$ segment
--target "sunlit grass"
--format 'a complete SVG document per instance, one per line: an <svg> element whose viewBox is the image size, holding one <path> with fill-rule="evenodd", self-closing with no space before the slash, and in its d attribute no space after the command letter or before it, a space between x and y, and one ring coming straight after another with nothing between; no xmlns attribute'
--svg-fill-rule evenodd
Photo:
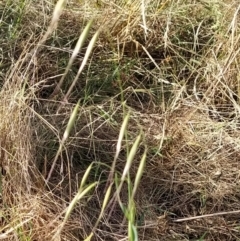
<svg viewBox="0 0 240 241"><path fill-rule="evenodd" d="M237 219L233 214L239 211L239 118L239 32L238 17L240 9L238 1L192 1L188 0L172 1L148 1L144 0L122 1L87 1L63 0L53 1L5 0L0 3L1 20L0 25L0 181L0 239L7 240L132 240L235 240L240 236Z"/></svg>

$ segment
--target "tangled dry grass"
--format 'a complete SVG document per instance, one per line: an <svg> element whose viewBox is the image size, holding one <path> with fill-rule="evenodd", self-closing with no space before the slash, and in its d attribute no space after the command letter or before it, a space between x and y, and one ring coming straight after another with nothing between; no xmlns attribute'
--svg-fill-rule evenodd
<svg viewBox="0 0 240 241"><path fill-rule="evenodd" d="M239 2L234 0L222 1L193 1L187 0L173 1L149 0L117 1L56 1L4 0L0 2L1 23L0 86L0 195L0 240L27 240L31 241L46 240L183 240L240 240L239 218L240 208L240 184L239 157L240 150L239 105L240 86L239 71ZM85 27L92 19L93 21L82 48L68 69L68 64ZM96 31L100 33L94 45L90 49L89 44ZM61 86L57 88L66 68L68 71ZM92 50L84 66L87 50ZM72 89L71 85L80 72Z"/></svg>

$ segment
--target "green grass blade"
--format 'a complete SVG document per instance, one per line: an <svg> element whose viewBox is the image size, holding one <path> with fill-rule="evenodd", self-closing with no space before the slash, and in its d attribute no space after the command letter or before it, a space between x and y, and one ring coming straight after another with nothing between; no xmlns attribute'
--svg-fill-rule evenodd
<svg viewBox="0 0 240 241"><path fill-rule="evenodd" d="M86 241L90 241L93 236L93 232L91 232L91 234L85 239L83 240Z"/></svg>
<svg viewBox="0 0 240 241"><path fill-rule="evenodd" d="M74 124L77 117L78 110L79 108L80 102L78 101L70 117L69 121L67 125L67 127L63 135L63 137L61 141L56 155L53 162L47 178L46 181L46 183L48 183L54 169L59 156L61 153L65 142L69 136L70 132L73 127Z"/></svg>
<svg viewBox="0 0 240 241"><path fill-rule="evenodd" d="M62 141L64 143L67 139L69 136L70 132L72 129L74 125L75 121L77 117L78 111L80 105L80 101L78 101L72 113L71 114L70 118L68 122L67 127L64 133Z"/></svg>
<svg viewBox="0 0 240 241"><path fill-rule="evenodd" d="M112 187L112 183L108 188L106 193L104 199L102 206L100 215L99 216L99 220L103 215L104 211L110 198Z"/></svg>
<svg viewBox="0 0 240 241"><path fill-rule="evenodd" d="M84 58L80 67L77 74L72 83L69 89L68 90L68 91L64 98L64 101L68 101L67 100L74 87L79 79L79 77L87 62L92 51L96 41L99 35L100 31L98 30L94 35L91 40L89 44L86 52L84 56Z"/></svg>
<svg viewBox="0 0 240 241"><path fill-rule="evenodd" d="M71 67L79 52L80 52L83 45L88 35L93 22L92 20L88 22L88 23L81 34L75 47L70 59L62 77L61 78L58 84L54 90L51 96L54 97L60 90L65 78Z"/></svg>
<svg viewBox="0 0 240 241"><path fill-rule="evenodd" d="M91 184L86 188L82 191L81 192L80 188L78 192L72 201L71 202L67 209L64 219L64 221L65 223L68 219L71 213L74 208L74 207L79 200L83 198L86 194L90 192L90 190L94 188L98 183L99 182L95 182Z"/></svg>
<svg viewBox="0 0 240 241"><path fill-rule="evenodd" d="M135 179L134 186L133 184L132 199L133 199L136 193L137 189L137 187L138 187L143 173L146 162L147 152L147 148L145 148L145 150L140 162L140 163Z"/></svg>
<svg viewBox="0 0 240 241"><path fill-rule="evenodd" d="M89 185L89 186L82 191L79 189L78 193L75 196L67 208L65 214L64 218L61 224L58 228L56 233L55 234L52 239L53 241L59 239L60 239L60 235L64 227L72 212L77 202L81 199L88 193L96 186L98 182L96 182Z"/></svg>
<svg viewBox="0 0 240 241"><path fill-rule="evenodd" d="M91 170L93 165L93 164L92 162L85 172L80 185L80 190L82 190L85 184Z"/></svg>
<svg viewBox="0 0 240 241"><path fill-rule="evenodd" d="M135 141L133 145L127 158L127 162L124 169L121 179L122 183L125 180L126 176L128 173L135 156L137 152L141 138L142 137L140 133Z"/></svg>

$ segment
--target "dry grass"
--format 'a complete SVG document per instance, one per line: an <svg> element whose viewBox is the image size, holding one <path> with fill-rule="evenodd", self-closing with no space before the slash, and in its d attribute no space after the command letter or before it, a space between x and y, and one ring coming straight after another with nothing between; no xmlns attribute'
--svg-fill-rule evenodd
<svg viewBox="0 0 240 241"><path fill-rule="evenodd" d="M240 240L239 217L240 204L239 139L239 97L240 93L239 62L239 2L234 0L222 1L192 1L188 0L172 1L149 0L117 1L57 1L3 0L0 4L1 24L0 41L1 45L0 54L0 189L1 195L0 210L0 240L28 241L47 240L203 240ZM84 28L93 21L91 26L85 33Z"/></svg>

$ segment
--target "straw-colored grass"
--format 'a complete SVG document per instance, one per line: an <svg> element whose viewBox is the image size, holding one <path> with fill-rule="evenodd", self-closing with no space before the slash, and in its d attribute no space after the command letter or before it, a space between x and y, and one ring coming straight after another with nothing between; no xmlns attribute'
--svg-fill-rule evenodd
<svg viewBox="0 0 240 241"><path fill-rule="evenodd" d="M239 65L240 38L239 17L240 6L238 1L142 0L122 1L52 0L2 0L0 4L0 195L0 240L12 241L71 240L162 240L166 241L201 240L240 240L239 217L240 209L239 134L240 88Z"/></svg>

